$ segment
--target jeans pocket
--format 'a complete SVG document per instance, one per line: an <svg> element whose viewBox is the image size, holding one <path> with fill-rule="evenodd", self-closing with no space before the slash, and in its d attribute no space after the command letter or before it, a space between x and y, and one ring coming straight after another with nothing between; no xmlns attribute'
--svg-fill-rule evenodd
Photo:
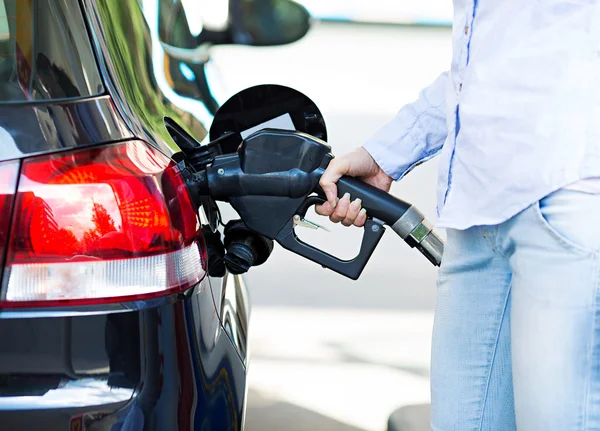
<svg viewBox="0 0 600 431"><path fill-rule="evenodd" d="M538 217L544 229L564 246L570 249L589 254L595 254L600 248L600 236L594 232L598 230L596 221L600 215L600 200L600 195L560 189L539 200L535 206Z"/></svg>

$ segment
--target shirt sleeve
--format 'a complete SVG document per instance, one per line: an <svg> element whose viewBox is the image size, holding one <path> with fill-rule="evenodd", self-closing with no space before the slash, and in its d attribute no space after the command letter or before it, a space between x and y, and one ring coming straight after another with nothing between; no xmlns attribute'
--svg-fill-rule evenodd
<svg viewBox="0 0 600 431"><path fill-rule="evenodd" d="M363 146L386 173L395 180L399 180L417 165L435 156L441 150L447 135L447 129L445 107L445 94L448 81L448 72L444 72L432 84L421 91L419 97L416 101L405 106L399 111L395 118L384 126L370 139Z"/></svg>

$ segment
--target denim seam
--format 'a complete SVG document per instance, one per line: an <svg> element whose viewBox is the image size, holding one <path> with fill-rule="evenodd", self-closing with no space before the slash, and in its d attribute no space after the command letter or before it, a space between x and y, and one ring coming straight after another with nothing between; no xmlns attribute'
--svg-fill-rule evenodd
<svg viewBox="0 0 600 431"><path fill-rule="evenodd" d="M589 371L586 382L583 406L583 430L587 429L588 417L588 405L594 371L594 353L597 336L596 332L598 329L597 325L598 313L599 282L599 267L598 263L600 255L595 254L594 259L594 282L595 286L593 298L593 303L594 309L592 323L592 338L588 354L589 366Z"/></svg>
<svg viewBox="0 0 600 431"><path fill-rule="evenodd" d="M483 236L489 243L491 248L493 249L495 248L495 244L492 240L489 235L484 233Z"/></svg>
<svg viewBox="0 0 600 431"><path fill-rule="evenodd" d="M542 213L540 201L534 204L535 214L538 220L541 224L545 231L549 233L552 237L565 247L568 251L573 251L580 254L585 254L589 256L597 256L597 250L588 249L586 246L578 244L578 243L570 239L555 229Z"/></svg>
<svg viewBox="0 0 600 431"><path fill-rule="evenodd" d="M498 239L498 234L499 226L495 226L494 242L489 237L485 237L490 241L492 247L492 251L508 261L510 260L509 257L504 254L501 250L497 243Z"/></svg>
<svg viewBox="0 0 600 431"><path fill-rule="evenodd" d="M478 426L478 431L482 431L483 424L484 414L488 396L491 379L492 369L496 358L496 354L502 325L506 316L506 311L508 304L508 302L512 288L512 282L511 280L507 293L502 310L502 316L498 328L494 347L491 360L487 378L483 401L481 410L479 428Z"/></svg>
<svg viewBox="0 0 600 431"><path fill-rule="evenodd" d="M497 254L503 258L507 260L509 260L509 257L508 257L504 254L503 253L500 249L497 244L494 244L492 247L492 251L493 251Z"/></svg>

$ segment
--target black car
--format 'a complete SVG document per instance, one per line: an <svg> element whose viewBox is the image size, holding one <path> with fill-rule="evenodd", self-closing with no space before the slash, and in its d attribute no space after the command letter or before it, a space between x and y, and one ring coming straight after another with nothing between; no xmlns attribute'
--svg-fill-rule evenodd
<svg viewBox="0 0 600 431"><path fill-rule="evenodd" d="M202 26L202 5L222 2L159 0L0 0L0 430L243 430L245 407L249 306L243 278L230 275L215 277L210 268L212 248L207 246L206 235L216 230L218 214L209 202L196 214L178 167L180 132L206 142L207 129L219 105L212 95L205 67L211 43L281 44L300 38L309 28L305 10L290 1L229 0L227 20L220 26Z"/></svg>

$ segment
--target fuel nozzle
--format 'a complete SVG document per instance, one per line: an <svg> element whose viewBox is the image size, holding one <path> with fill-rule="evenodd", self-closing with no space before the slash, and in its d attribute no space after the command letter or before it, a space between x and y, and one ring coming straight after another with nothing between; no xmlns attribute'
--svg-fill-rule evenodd
<svg viewBox="0 0 600 431"><path fill-rule="evenodd" d="M417 248L433 265L440 266L443 253L444 243L442 239L433 231L433 226L429 223L421 212L412 205L405 212L392 226L392 229L412 247Z"/></svg>
<svg viewBox="0 0 600 431"><path fill-rule="evenodd" d="M304 218L309 207L325 201L325 194L319 185L319 181L333 157L328 146L320 140L302 133L270 129L264 129L245 138L236 153L216 157L211 165L205 167L186 180L188 187L197 195L208 195L216 200L229 202L243 220L244 236L239 235L234 228L230 232L231 242L225 244L227 249L226 264L230 272L241 273L260 263L262 254L271 252L262 243L265 239L277 241L281 246L321 265L353 279L358 278L383 234L384 225L390 226L410 246L420 251L433 265L440 266L444 243L433 231L432 226L414 206L356 178L344 176L337 181L338 197L347 194L360 198L368 216L359 253L353 260L342 260L301 241L294 233L294 229Z"/></svg>
<svg viewBox="0 0 600 431"><path fill-rule="evenodd" d="M294 230L299 226L317 226L305 220L306 211L312 206L325 202L325 194L319 185L321 177L334 157L328 144L324 120L316 105L304 95L286 87L268 85L249 88L233 96L219 110L211 126L209 144L201 147L187 141L178 142L187 155L187 164L182 161L182 170L191 199L195 202L204 200L228 202L243 220L225 230L226 254L222 259L230 272L241 273L265 261L271 252L274 240L285 249L352 279L359 277L385 231L385 225L389 226L412 247L416 248L433 264L439 266L443 250L443 240L435 234L423 215L410 204L356 178L344 176L337 181L338 197L348 194L362 200L362 207L368 212L359 253L351 260L341 259L300 240ZM172 127L170 132L185 133Z"/></svg>

